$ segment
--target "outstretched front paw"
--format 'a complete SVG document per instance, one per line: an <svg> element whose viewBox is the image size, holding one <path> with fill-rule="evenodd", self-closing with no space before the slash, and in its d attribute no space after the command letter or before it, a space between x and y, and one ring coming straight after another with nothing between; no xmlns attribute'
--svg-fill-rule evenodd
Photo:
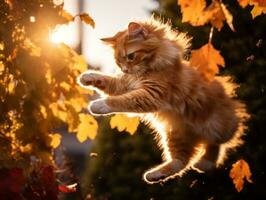
<svg viewBox="0 0 266 200"><path fill-rule="evenodd" d="M101 74L93 73L83 73L78 79L78 83L83 86L94 86L100 89L104 89L105 88L104 83L104 78Z"/></svg>
<svg viewBox="0 0 266 200"><path fill-rule="evenodd" d="M89 109L92 114L97 115L102 115L112 113L112 111L111 107L107 105L106 101L103 99L100 100L92 101L89 106Z"/></svg>

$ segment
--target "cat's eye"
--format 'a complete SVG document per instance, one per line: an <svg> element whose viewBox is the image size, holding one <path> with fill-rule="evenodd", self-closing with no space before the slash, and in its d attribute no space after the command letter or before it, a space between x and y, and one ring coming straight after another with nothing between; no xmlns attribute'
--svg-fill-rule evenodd
<svg viewBox="0 0 266 200"><path fill-rule="evenodd" d="M128 62L129 61L133 61L134 60L136 56L135 52L128 54L127 57Z"/></svg>

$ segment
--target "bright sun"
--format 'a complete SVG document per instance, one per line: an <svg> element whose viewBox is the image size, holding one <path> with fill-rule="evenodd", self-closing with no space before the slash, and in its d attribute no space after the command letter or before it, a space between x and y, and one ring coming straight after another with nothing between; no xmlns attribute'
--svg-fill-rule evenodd
<svg viewBox="0 0 266 200"><path fill-rule="evenodd" d="M64 43L72 47L76 47L77 46L79 41L78 32L77 28L76 28L74 23L71 23L67 25L62 25L56 26L56 28L52 30L49 36L50 41L55 44Z"/></svg>

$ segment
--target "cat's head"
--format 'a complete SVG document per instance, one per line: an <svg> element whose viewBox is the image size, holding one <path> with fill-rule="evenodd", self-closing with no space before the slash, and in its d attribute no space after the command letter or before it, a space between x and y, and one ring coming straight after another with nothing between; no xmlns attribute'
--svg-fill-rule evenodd
<svg viewBox="0 0 266 200"><path fill-rule="evenodd" d="M189 40L185 34L177 32L171 29L171 25L168 23L163 23L159 20L154 20L156 19L152 18L148 21L144 22L130 22L127 29L123 31L119 32L112 37L101 39L106 43L112 46L114 50L114 54L117 65L119 66L124 73L135 74L141 74L149 71L160 70L171 65L178 65L183 57L183 55L189 44Z"/></svg>

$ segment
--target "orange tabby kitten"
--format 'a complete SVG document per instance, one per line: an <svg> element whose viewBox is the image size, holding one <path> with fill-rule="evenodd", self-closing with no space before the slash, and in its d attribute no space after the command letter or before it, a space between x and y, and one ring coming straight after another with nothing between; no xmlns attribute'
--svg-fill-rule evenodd
<svg viewBox="0 0 266 200"><path fill-rule="evenodd" d="M163 163L147 171L144 175L144 180L150 183L161 181L181 174L186 169L192 167L196 169L205 171L214 168L225 156L225 150L234 148L241 143L240 137L243 132L243 125L245 109L240 103L230 97L225 91L222 83L230 84L222 78L210 82L203 78L197 70L189 65L183 58L184 53L189 45L189 40L185 34L171 30L170 26L152 18L146 22L131 22L126 30L119 32L113 37L101 39L113 47L116 62L123 72L120 76L114 77L91 71L87 71L80 76L79 83L83 86L93 86L108 94L108 97L91 102L89 109L93 114L100 115L120 112L137 113L157 132L156 137L160 146L163 150Z"/></svg>

